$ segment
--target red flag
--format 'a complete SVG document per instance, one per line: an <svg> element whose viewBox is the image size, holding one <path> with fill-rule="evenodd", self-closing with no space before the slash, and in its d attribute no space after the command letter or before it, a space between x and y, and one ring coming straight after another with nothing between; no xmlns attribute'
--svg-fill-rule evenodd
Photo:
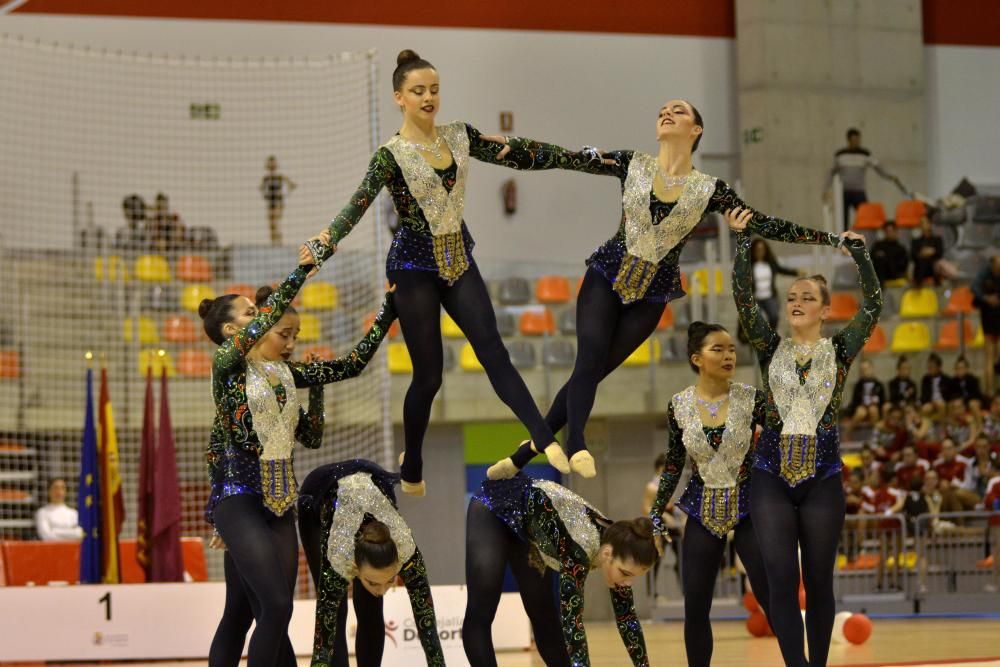
<svg viewBox="0 0 1000 667"><path fill-rule="evenodd" d="M166 370L164 367L161 379L161 404L159 430L159 439L155 455L155 472L151 533L152 538L151 561L151 582L182 582L184 571L180 538L181 504L173 434L170 417Z"/></svg>
<svg viewBox="0 0 1000 667"><path fill-rule="evenodd" d="M101 527L102 548L102 583L120 583L121 579L119 537L125 516L119 462L119 454L112 408L109 394L106 368L102 368L98 415L99 419L98 440L100 465Z"/></svg>
<svg viewBox="0 0 1000 667"><path fill-rule="evenodd" d="M147 375L140 456L138 500L137 539L136 559L144 571L146 580L151 581L151 571L152 523L154 503L155 459L156 444L155 439L154 406L152 369L148 368Z"/></svg>

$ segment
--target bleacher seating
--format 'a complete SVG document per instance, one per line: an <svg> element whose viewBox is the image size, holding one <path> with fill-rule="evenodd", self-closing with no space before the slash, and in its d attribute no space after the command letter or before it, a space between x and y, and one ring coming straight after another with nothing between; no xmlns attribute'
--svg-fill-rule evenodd
<svg viewBox="0 0 1000 667"><path fill-rule="evenodd" d="M546 306L541 310L525 310L521 315L519 323L519 328L522 335L529 336L542 336L554 334L556 330L555 321L551 311Z"/></svg>
<svg viewBox="0 0 1000 667"><path fill-rule="evenodd" d="M160 255L142 255L135 260L134 267L134 275L137 280L145 282L168 282L172 280L169 264L166 258Z"/></svg>
<svg viewBox="0 0 1000 667"><path fill-rule="evenodd" d="M15 350L0 350L0 378L7 379L16 379L21 377L21 371L20 354Z"/></svg>
<svg viewBox="0 0 1000 667"><path fill-rule="evenodd" d="M863 348L863 352L867 354L877 354L885 351L888 344L886 333L882 325L877 324L868 340Z"/></svg>
<svg viewBox="0 0 1000 667"><path fill-rule="evenodd" d="M472 347L471 343L467 342L462 347L460 352L459 361L460 366L463 371L474 372L481 372L485 370L479 361Z"/></svg>
<svg viewBox="0 0 1000 667"><path fill-rule="evenodd" d="M331 310L337 307L339 299L338 291L335 285L324 281L309 281L300 291L301 302L304 309L313 310Z"/></svg>
<svg viewBox="0 0 1000 667"><path fill-rule="evenodd" d="M176 267L176 273L177 279L186 282L207 283L213 281L213 272L210 264L206 258L200 255L184 255L178 259Z"/></svg>
<svg viewBox="0 0 1000 667"><path fill-rule="evenodd" d="M854 229L859 231L874 230L882 229L886 220L886 215L882 204L877 202L864 202L859 205L856 210Z"/></svg>
<svg viewBox="0 0 1000 667"><path fill-rule="evenodd" d="M148 317L141 315L138 319L138 342L143 345L154 345L160 342L159 332L155 321ZM126 318L123 322L123 339L125 343L132 343L135 336L134 331L135 327L132 318Z"/></svg>
<svg viewBox="0 0 1000 667"><path fill-rule="evenodd" d="M180 305L183 309L197 314L200 303L205 299L213 299L217 297L215 290L207 285L196 284L189 285L184 288L180 298Z"/></svg>
<svg viewBox="0 0 1000 667"><path fill-rule="evenodd" d="M943 314L947 316L955 316L961 313L970 314L974 311L973 300L974 296L971 290L968 286L960 286L951 290Z"/></svg>
<svg viewBox="0 0 1000 667"><path fill-rule="evenodd" d="M575 350L573 345L569 340L553 339L548 339L543 342L542 360L545 366L553 368L563 368L572 367L575 362Z"/></svg>
<svg viewBox="0 0 1000 667"><path fill-rule="evenodd" d="M506 346L512 362L515 368L522 370L534 368L536 364L536 355L534 346L529 341L521 340L515 340L506 344Z"/></svg>
<svg viewBox="0 0 1000 667"><path fill-rule="evenodd" d="M461 329L453 319L446 313L442 313L440 321L441 335L446 338L463 339L466 337L465 336Z"/></svg>
<svg viewBox="0 0 1000 667"><path fill-rule="evenodd" d="M522 305L530 303L532 296L532 292L529 284L526 279L517 277L513 277L505 279L501 282L498 293L498 301L503 305Z"/></svg>
<svg viewBox="0 0 1000 667"><path fill-rule="evenodd" d="M575 306L565 309L559 315L557 324L559 332L565 335L575 335L576 331L577 315Z"/></svg>
<svg viewBox="0 0 1000 667"><path fill-rule="evenodd" d="M192 318L184 314L179 314L167 318L163 326L163 337L165 341L177 343L193 343L206 338L205 334L195 324ZM140 342L142 342L141 327L140 329Z"/></svg>
<svg viewBox="0 0 1000 667"><path fill-rule="evenodd" d="M200 378L210 377L212 369L212 358L210 354L203 349L188 348L181 351L178 357L177 364L177 369L180 375L185 377Z"/></svg>
<svg viewBox="0 0 1000 667"><path fill-rule="evenodd" d="M154 377L160 377L165 369L168 378L172 378L176 376L176 367L172 356L169 351L154 349L144 349L139 352L138 363L138 369L140 376L146 377L147 370L151 369Z"/></svg>
<svg viewBox="0 0 1000 667"><path fill-rule="evenodd" d="M930 318L937 315L939 308L938 298L936 292L930 288L912 288L906 290L903 294L902 300L899 309L899 316L905 318Z"/></svg>
<svg viewBox="0 0 1000 667"><path fill-rule="evenodd" d="M623 363L623 366L627 367L648 366L656 360L660 358L661 352L661 348L660 341L653 336L642 344L627 357Z"/></svg>
<svg viewBox="0 0 1000 667"><path fill-rule="evenodd" d="M536 283L535 297L538 302L544 304L557 304L569 302L571 298L569 281L564 276L542 276Z"/></svg>
<svg viewBox="0 0 1000 667"><path fill-rule="evenodd" d="M937 350L955 350L960 348L962 342L959 338L959 320L951 320L943 323L940 328L937 341L933 347ZM964 337L964 342L968 347L976 340L976 333L971 322L967 319L963 321Z"/></svg>
<svg viewBox="0 0 1000 667"><path fill-rule="evenodd" d="M902 322L896 328L892 337L891 351L895 354L920 352L929 350L931 346L931 336L927 325L922 322Z"/></svg>
<svg viewBox="0 0 1000 667"><path fill-rule="evenodd" d="M669 302L665 307L660 319L657 324L656 331L662 331L672 328L674 324L674 317L673 310Z"/></svg>
<svg viewBox="0 0 1000 667"><path fill-rule="evenodd" d="M300 325L298 340L302 342L315 342L320 340L321 336L321 324L319 318L314 314L307 312L299 313Z"/></svg>
<svg viewBox="0 0 1000 667"><path fill-rule="evenodd" d="M919 227L922 219L926 214L926 208L923 202L919 200L904 200L897 204L895 212L895 223L898 228L914 228Z"/></svg>
<svg viewBox="0 0 1000 667"><path fill-rule="evenodd" d="M857 313L859 306L857 298L852 293L845 293L840 292L831 294L831 301L828 319L833 322L850 320Z"/></svg>
<svg viewBox="0 0 1000 667"><path fill-rule="evenodd" d="M405 344L401 342L389 342L387 349L387 356L389 371L393 374L412 374L413 368L411 359Z"/></svg>

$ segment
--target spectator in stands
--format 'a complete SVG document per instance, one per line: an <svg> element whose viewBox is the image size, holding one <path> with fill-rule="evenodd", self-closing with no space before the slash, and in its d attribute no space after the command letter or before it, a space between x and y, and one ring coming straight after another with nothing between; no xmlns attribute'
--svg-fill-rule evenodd
<svg viewBox="0 0 1000 667"><path fill-rule="evenodd" d="M924 413L933 416L943 416L947 401L952 397L951 379L942 373L942 359L935 353L931 353L927 360L927 373L922 377L920 399Z"/></svg>
<svg viewBox="0 0 1000 667"><path fill-rule="evenodd" d="M145 249L147 240L146 231L146 203L139 194L132 194L123 198L122 207L125 223L125 227L119 229L116 233L114 244L117 249L135 251Z"/></svg>
<svg viewBox="0 0 1000 667"><path fill-rule="evenodd" d="M925 215L921 220L921 235L911 240L910 256L913 263L912 281L915 286L919 287L929 280L933 281L933 285L940 285L941 279L946 278L951 279L955 277L954 267L944 260L944 247L942 237L934 233L930 219Z"/></svg>
<svg viewBox="0 0 1000 667"><path fill-rule="evenodd" d="M878 421L881 415L881 407L885 400L885 389L881 382L875 377L873 364L870 360L866 359L861 362L860 367L861 376L855 384L851 401L846 411L850 418L850 428L856 427L863 424L872 425Z"/></svg>
<svg viewBox="0 0 1000 667"><path fill-rule="evenodd" d="M65 541L69 540L78 541L82 539L83 533L79 525L77 510L66 505L67 487L65 480L57 477L50 482L48 490L48 503L38 509L35 516L36 528L40 539L46 541Z"/></svg>
<svg viewBox="0 0 1000 667"><path fill-rule="evenodd" d="M870 450L879 461L898 461L902 448L910 443L910 434L905 421L903 408L898 405L890 405L883 419L878 422L872 432Z"/></svg>
<svg viewBox="0 0 1000 667"><path fill-rule="evenodd" d="M671 501L666 504L666 510L661 516L667 535L658 537L658 551L660 555L649 573L652 578L653 599L658 598L658 574L665 546L669 546L675 557L674 571L680 584L680 561L679 548L685 514L675 509L674 503ZM658 455L654 463L655 475L645 488L643 498L643 515L648 516L655 501L659 486L661 476L666 466L667 456L665 452Z"/></svg>
<svg viewBox="0 0 1000 667"><path fill-rule="evenodd" d="M975 443L975 454L970 467L971 487L978 497L985 497L988 485L993 475L994 469L1000 462L1000 456L991 450L989 442L985 435L980 434Z"/></svg>
<svg viewBox="0 0 1000 667"><path fill-rule="evenodd" d="M278 165L276 156L272 155L267 158L265 166L266 172L259 185L259 190L266 202L271 242L273 246L280 246L282 242L282 237L279 225L283 215L285 197L296 188L296 184L288 177L278 172Z"/></svg>
<svg viewBox="0 0 1000 667"><path fill-rule="evenodd" d="M981 430L981 420L978 414L969 411L964 401L960 398L953 398L948 405L948 413L944 425L944 434L957 445L959 451L963 456L972 457L974 450L974 443Z"/></svg>
<svg viewBox="0 0 1000 667"><path fill-rule="evenodd" d="M975 278L971 287L974 297L974 305L980 310L982 327L986 340L986 365L984 371L984 383L987 394L992 394L995 390L994 375L1000 371L1000 360L997 353L1000 342L1000 255L993 255L987 266L983 268Z"/></svg>
<svg viewBox="0 0 1000 667"><path fill-rule="evenodd" d="M185 240L185 228L178 214L169 210L169 200L163 192L157 194L153 211L149 214L148 229L149 241L153 249L161 252L180 249L183 245Z"/></svg>
<svg viewBox="0 0 1000 667"><path fill-rule="evenodd" d="M898 178L885 171L867 149L861 146L861 132L855 128L848 128L846 135L848 145L835 153L834 164L828 176L824 197L829 202L832 198L832 182L835 175L839 175L843 190L843 213L844 229L849 231L849 211L856 208L860 204L868 201L866 191L866 173L868 168L872 168L883 178L891 181L901 188Z"/></svg>
<svg viewBox="0 0 1000 667"><path fill-rule="evenodd" d="M946 511L970 511L974 509L980 498L972 489L972 477L968 464L963 458L958 456L956 445L950 438L945 438L942 443L941 456L933 463L933 470L936 471L941 481L941 490L945 496Z"/></svg>
<svg viewBox="0 0 1000 667"><path fill-rule="evenodd" d="M895 471L898 487L902 489L910 489L913 480L924 477L930 466L928 461L918 457L915 447L911 445L906 445L902 450L900 463L896 466Z"/></svg>
<svg viewBox="0 0 1000 667"><path fill-rule="evenodd" d="M862 507L866 501L864 490L864 474L862 469L852 469L845 484L845 514L856 516L862 513ZM864 523L857 521L845 522L845 531L847 535L847 543L846 548L848 560L852 562L856 559L863 536Z"/></svg>
<svg viewBox="0 0 1000 667"><path fill-rule="evenodd" d="M882 463L875 459L875 450L868 445L862 445L858 453L861 458L861 466L859 469L866 484L868 483L869 476L878 473L882 468Z"/></svg>
<svg viewBox="0 0 1000 667"><path fill-rule="evenodd" d="M884 286L888 283L891 287L905 286L909 262L909 258L906 248L899 242L897 229L894 222L888 220L883 227L883 238L872 245L870 252L875 270L880 282Z"/></svg>
<svg viewBox="0 0 1000 667"><path fill-rule="evenodd" d="M935 450L935 456L938 448L936 444L938 440L935 426L931 419L914 406L910 405L904 405L904 412L910 443L914 445L919 453L924 456L930 456L923 453L932 448Z"/></svg>
<svg viewBox="0 0 1000 667"><path fill-rule="evenodd" d="M1000 583L1000 516L992 515L989 520L989 531L992 543L992 553L985 559L976 564L980 566L993 568L993 580L984 586L984 592L996 592ZM1000 459L994 462L993 476L988 485L984 500L984 510L992 512L1000 512Z"/></svg>
<svg viewBox="0 0 1000 667"><path fill-rule="evenodd" d="M983 396L978 378L974 375L970 374L968 362L964 356L959 356L955 362L955 373L952 378L951 384L954 398L962 398L973 413L978 414L981 408Z"/></svg>
<svg viewBox="0 0 1000 667"><path fill-rule="evenodd" d="M990 409L983 417L981 430L983 435L985 435L994 453L1000 453L1000 392L994 395L990 405Z"/></svg>
<svg viewBox="0 0 1000 667"><path fill-rule="evenodd" d="M912 405L916 404L918 395L916 383L911 379L911 364L905 356L900 356L897 362L897 376L888 382L889 399L889 403L895 405Z"/></svg>
<svg viewBox="0 0 1000 667"><path fill-rule="evenodd" d="M874 562L878 567L877 578L879 590L883 587L887 560L890 555L898 562L898 556L902 549L900 521L890 518L895 507L901 507L901 499L905 499L905 493L898 488L898 480L894 472L884 467L874 479L870 479L862 490L866 500L862 506L862 513L882 517L878 521L866 523L866 530L872 530L879 541L881 557ZM892 572L892 579L889 585L898 588L900 573L900 567L895 567Z"/></svg>
<svg viewBox="0 0 1000 667"><path fill-rule="evenodd" d="M765 314L772 328L776 328L779 320L780 306L776 291L775 282L776 275L805 276L807 272L793 270L779 264L770 247L764 239L758 238L753 240L751 247L752 270L751 275L755 299Z"/></svg>

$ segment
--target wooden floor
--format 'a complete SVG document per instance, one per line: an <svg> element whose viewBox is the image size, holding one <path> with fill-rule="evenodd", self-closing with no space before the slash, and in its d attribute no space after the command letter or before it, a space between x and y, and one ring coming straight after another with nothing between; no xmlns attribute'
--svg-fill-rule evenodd
<svg viewBox="0 0 1000 667"><path fill-rule="evenodd" d="M831 648L830 665L845 665L870 667L903 663L915 665L930 664L941 665L960 664L964 667L1000 667L1000 620L875 620L873 636L862 646L834 644ZM750 637L742 622L716 622L713 665L719 667L781 665L777 644L773 638L755 639ZM685 665L681 623L644 624L644 629L653 667ZM592 667L621 667L630 664L612 624L589 624L588 629L591 651ZM544 667L536 653L503 653L498 657L499 667ZM150 663L150 667L202 667L204 662L191 661L182 663L164 662ZM308 661L302 658L299 665L308 665ZM79 667L87 667L82 663L71 663ZM0 663L8 667L15 663Z"/></svg>

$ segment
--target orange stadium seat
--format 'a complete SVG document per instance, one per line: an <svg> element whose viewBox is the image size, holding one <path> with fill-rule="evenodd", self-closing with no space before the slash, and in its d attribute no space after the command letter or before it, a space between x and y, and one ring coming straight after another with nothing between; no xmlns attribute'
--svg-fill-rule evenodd
<svg viewBox="0 0 1000 667"><path fill-rule="evenodd" d="M301 348L298 355L300 360L304 362L308 360L315 359L323 361L333 360L336 356L332 348L327 345L314 345Z"/></svg>
<svg viewBox="0 0 1000 667"><path fill-rule="evenodd" d="M177 369L180 375L187 377L210 377L212 368L212 356L205 350L189 348L181 351L178 357L177 365Z"/></svg>
<svg viewBox="0 0 1000 667"><path fill-rule="evenodd" d="M887 350L887 337L885 331L881 325L876 325L871 335L863 348L863 352L867 354L876 354Z"/></svg>
<svg viewBox="0 0 1000 667"><path fill-rule="evenodd" d="M958 320L951 320L943 323L939 331L938 339L934 346L935 350L955 350L960 348L959 331L959 324ZM964 320L964 341L967 346L971 346L976 338L976 332L969 320Z"/></svg>
<svg viewBox="0 0 1000 667"><path fill-rule="evenodd" d="M923 202L919 200L904 200L897 204L895 212L895 223L898 228L914 228L919 227L921 220L926 213L926 208Z"/></svg>
<svg viewBox="0 0 1000 667"><path fill-rule="evenodd" d="M391 339L399 338L400 333L400 327L398 319L390 325L387 337ZM366 333L374 324L376 316L376 312L371 312L365 316L363 324Z"/></svg>
<svg viewBox="0 0 1000 667"><path fill-rule="evenodd" d="M882 204L875 202L864 202L857 207L854 228L856 230L876 230L882 228L886 220L886 215Z"/></svg>
<svg viewBox="0 0 1000 667"><path fill-rule="evenodd" d="M243 283L235 283L226 286L222 292L222 294L237 294L245 297L252 301L256 300L255 299L257 289L251 285Z"/></svg>
<svg viewBox="0 0 1000 667"><path fill-rule="evenodd" d="M555 304L570 302L570 287L568 279L562 276L551 275L542 277L537 281L535 293L537 302L545 304Z"/></svg>
<svg viewBox="0 0 1000 667"><path fill-rule="evenodd" d="M657 325L656 330L660 331L672 328L674 324L674 316L672 308L669 303L667 304Z"/></svg>
<svg viewBox="0 0 1000 667"><path fill-rule="evenodd" d="M178 259L176 267L176 275L179 280L187 282L211 282L213 279L213 274L211 266L207 259L200 255L184 255Z"/></svg>
<svg viewBox="0 0 1000 667"><path fill-rule="evenodd" d="M554 318L551 312L547 307L540 311L536 310L527 310L521 314L519 325L521 334L527 336L537 336L550 335L554 334L556 330L556 326Z"/></svg>
<svg viewBox="0 0 1000 667"><path fill-rule="evenodd" d="M960 286L953 289L950 294L945 308L943 314L947 316L955 316L961 313L970 314L974 311L973 300L974 296L971 290L968 286Z"/></svg>
<svg viewBox="0 0 1000 667"><path fill-rule="evenodd" d="M833 293L831 296L830 310L828 319L831 321L847 321L854 317L858 310L859 306L857 299L852 293Z"/></svg>
<svg viewBox="0 0 1000 667"><path fill-rule="evenodd" d="M21 377L21 370L19 353L15 350L0 350L0 378L15 379Z"/></svg>
<svg viewBox="0 0 1000 667"><path fill-rule="evenodd" d="M163 326L163 337L165 341L179 343L188 343L197 342L205 337L205 333L199 331L191 317L183 314L179 314L167 318Z"/></svg>

